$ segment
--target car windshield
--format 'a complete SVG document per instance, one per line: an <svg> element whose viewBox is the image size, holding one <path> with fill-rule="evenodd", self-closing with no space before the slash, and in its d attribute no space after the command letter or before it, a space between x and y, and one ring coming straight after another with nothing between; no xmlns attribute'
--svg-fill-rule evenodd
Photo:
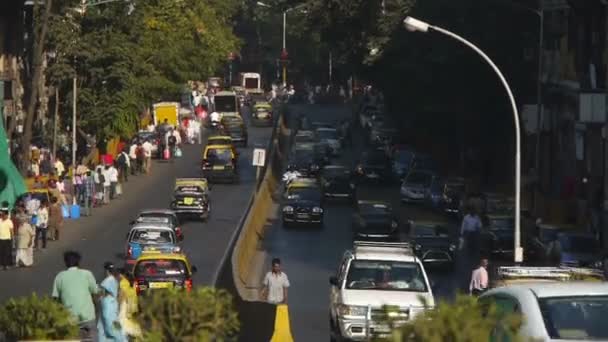
<svg viewBox="0 0 608 342"><path fill-rule="evenodd" d="M224 96L214 96L215 110L218 112L237 112L237 106L236 101L237 101L235 96L226 95Z"/></svg>
<svg viewBox="0 0 608 342"><path fill-rule="evenodd" d="M306 135L296 135L294 140L296 144L306 142L312 142L314 141L312 136Z"/></svg>
<svg viewBox="0 0 608 342"><path fill-rule="evenodd" d="M397 150L394 155L394 159L397 163L406 164L410 163L413 158L413 153L403 150Z"/></svg>
<svg viewBox="0 0 608 342"><path fill-rule="evenodd" d="M209 138L208 141L209 144L224 145L228 145L232 144L232 140L228 138Z"/></svg>
<svg viewBox="0 0 608 342"><path fill-rule="evenodd" d="M175 276L187 276L188 272L186 264L181 260L156 259L154 260L143 260L137 263L134 273L135 277L152 277Z"/></svg>
<svg viewBox="0 0 608 342"><path fill-rule="evenodd" d="M142 214L138 217L137 222L152 223L170 223L171 219L171 215L159 213L145 213L143 214Z"/></svg>
<svg viewBox="0 0 608 342"><path fill-rule="evenodd" d="M309 161L313 159L314 159L314 150L303 149L299 149L295 151L295 158L297 162L302 162Z"/></svg>
<svg viewBox="0 0 608 342"><path fill-rule="evenodd" d="M293 188L289 188L287 191L287 198L291 200L306 200L311 201L320 202L322 196L321 192L318 188L308 187L297 187Z"/></svg>
<svg viewBox="0 0 608 342"><path fill-rule="evenodd" d="M599 250L599 246L597 240L592 236L563 235L559 239L560 244L562 248L565 252L574 253L586 253L584 254L594 253Z"/></svg>
<svg viewBox="0 0 608 342"><path fill-rule="evenodd" d="M338 139L337 135L337 131L332 129L323 129L317 131L317 134L320 140L336 140Z"/></svg>
<svg viewBox="0 0 608 342"><path fill-rule="evenodd" d="M514 219L512 218L490 218L489 221L489 225L492 229L503 230L512 230L514 226Z"/></svg>
<svg viewBox="0 0 608 342"><path fill-rule="evenodd" d="M349 176L350 172L345 168L340 166L341 167L327 167L323 169L323 176L326 177L330 178L341 177L345 177Z"/></svg>
<svg viewBox="0 0 608 342"><path fill-rule="evenodd" d="M608 296L590 296L578 296L543 298L538 299L539 305L548 335L551 339L584 341L582 340L604 340L608 339L608 325L606 325L604 319L608 314Z"/></svg>
<svg viewBox="0 0 608 342"><path fill-rule="evenodd" d="M407 183L412 184L417 184L426 185L430 184L432 178L431 174L422 172L412 172L407 178Z"/></svg>
<svg viewBox="0 0 608 342"><path fill-rule="evenodd" d="M228 149L209 149L207 152L207 158L210 162L214 163L215 162L230 162L232 159L231 151Z"/></svg>
<svg viewBox="0 0 608 342"><path fill-rule="evenodd" d="M353 260L350 265L346 281L346 288L356 290L391 290L402 291L427 292L426 282L419 264L408 262L377 260Z"/></svg>
<svg viewBox="0 0 608 342"><path fill-rule="evenodd" d="M138 229L133 233L131 238L131 242L135 243L148 244L160 244L173 243L175 242L172 231L167 230L151 229Z"/></svg>
<svg viewBox="0 0 608 342"><path fill-rule="evenodd" d="M414 227L413 234L411 235L418 237L433 237L438 235L438 229L435 229L437 228L430 226L418 225Z"/></svg>
<svg viewBox="0 0 608 342"><path fill-rule="evenodd" d="M383 215L390 215L392 212L392 208L388 205L381 203L362 203L360 204L359 205L359 210L361 214L366 215L372 215L376 214Z"/></svg>

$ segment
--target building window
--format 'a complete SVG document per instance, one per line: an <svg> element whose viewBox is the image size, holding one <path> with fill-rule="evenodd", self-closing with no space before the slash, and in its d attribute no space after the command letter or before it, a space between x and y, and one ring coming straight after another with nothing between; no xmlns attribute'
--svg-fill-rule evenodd
<svg viewBox="0 0 608 342"><path fill-rule="evenodd" d="M4 86L4 100L13 100L12 83L12 81L8 80L3 82Z"/></svg>

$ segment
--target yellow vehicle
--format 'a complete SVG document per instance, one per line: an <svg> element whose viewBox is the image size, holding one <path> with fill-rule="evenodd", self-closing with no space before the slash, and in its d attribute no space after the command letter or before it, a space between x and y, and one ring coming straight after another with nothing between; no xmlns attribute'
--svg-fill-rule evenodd
<svg viewBox="0 0 608 342"><path fill-rule="evenodd" d="M51 195L48 189L46 188L30 188L32 189L28 189L28 191L26 195L30 195L31 197L36 199L40 201L41 203L46 200L46 203L51 203L50 200Z"/></svg>
<svg viewBox="0 0 608 342"><path fill-rule="evenodd" d="M186 256L178 246L173 251L148 251L144 250L142 254L136 261L133 270L133 275L135 279L134 286L138 295L146 293L147 291L161 289L183 289L189 292L193 287L193 281L192 276L197 271L196 267L191 265Z"/></svg>
<svg viewBox="0 0 608 342"><path fill-rule="evenodd" d="M178 121L180 109L180 104L177 102L161 102L153 105L154 121L154 125L159 125L163 123L166 118L168 123L174 127L178 127Z"/></svg>
<svg viewBox="0 0 608 342"><path fill-rule="evenodd" d="M203 153L202 170L204 178L205 177L212 182L226 181L234 183L238 180L236 161L236 156L231 145L207 145Z"/></svg>
<svg viewBox="0 0 608 342"><path fill-rule="evenodd" d="M207 179L203 178L177 178L175 182L174 192L194 192L209 193L210 188Z"/></svg>
<svg viewBox="0 0 608 342"><path fill-rule="evenodd" d="M207 145L228 145L232 146L233 153L237 155L239 154L235 146L231 137L226 135L214 135L216 136L212 136L208 137L207 141Z"/></svg>
<svg viewBox="0 0 608 342"><path fill-rule="evenodd" d="M36 177L31 177L24 179L25 184L27 188L27 189L46 188L49 180L53 180L57 181L59 177L55 176L40 176Z"/></svg>

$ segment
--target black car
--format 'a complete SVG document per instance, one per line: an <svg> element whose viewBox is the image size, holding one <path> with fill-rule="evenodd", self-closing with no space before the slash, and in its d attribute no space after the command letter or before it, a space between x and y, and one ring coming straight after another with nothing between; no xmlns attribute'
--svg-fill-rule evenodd
<svg viewBox="0 0 608 342"><path fill-rule="evenodd" d="M234 118L236 119L228 118L222 118L222 130L225 135L231 137L234 144L246 147L248 143L248 134L246 126L241 119Z"/></svg>
<svg viewBox="0 0 608 342"><path fill-rule="evenodd" d="M384 202L376 201L358 201L355 212L353 216L353 239L357 241L381 241L390 242L399 241L400 237L399 226L398 220L394 214L390 205Z"/></svg>
<svg viewBox="0 0 608 342"><path fill-rule="evenodd" d="M456 251L457 247L455 243L454 234L450 234L450 230L447 223L441 222L419 221L413 222L412 220L409 225L409 235L413 245L416 256L426 265L433 266L438 266L451 268L455 265Z"/></svg>
<svg viewBox="0 0 608 342"><path fill-rule="evenodd" d="M355 168L354 174L358 182L364 182L368 181L375 182L383 182L390 181L391 173L391 167L390 160L385 152L377 150L366 150L362 155Z"/></svg>
<svg viewBox="0 0 608 342"><path fill-rule="evenodd" d="M324 214L323 203L323 195L320 187L315 179L305 178L307 179L298 179L294 180L288 185L284 195L284 200L282 210L282 219L284 228L297 223L316 225L322 227Z"/></svg>
<svg viewBox="0 0 608 342"><path fill-rule="evenodd" d="M352 180L352 175L350 171L343 166L333 165L326 165L321 171L320 180L323 191L325 197L334 198L344 198L353 199L355 196L356 187Z"/></svg>
<svg viewBox="0 0 608 342"><path fill-rule="evenodd" d="M512 257L514 248L514 229L515 221L512 215L501 215L492 214L484 216L483 228L480 235L480 250L483 255L489 255L497 258Z"/></svg>
<svg viewBox="0 0 608 342"><path fill-rule="evenodd" d="M320 170L327 162L326 156L318 148L315 144L307 143L297 145L293 151L288 166L304 175L312 176L316 176Z"/></svg>
<svg viewBox="0 0 608 342"><path fill-rule="evenodd" d="M210 206L208 194L195 191L188 192L175 192L170 207L175 213L181 217L194 218L206 221L208 219L210 212Z"/></svg>

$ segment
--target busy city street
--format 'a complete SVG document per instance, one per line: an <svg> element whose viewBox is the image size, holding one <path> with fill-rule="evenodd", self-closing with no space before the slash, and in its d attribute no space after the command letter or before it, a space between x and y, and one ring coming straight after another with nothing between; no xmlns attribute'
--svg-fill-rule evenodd
<svg viewBox="0 0 608 342"><path fill-rule="evenodd" d="M151 174L132 177L124 187L124 193L121 198L112 201L110 205L94 210L93 216L67 223L63 236L58 242L50 242L47 250L35 252L35 265L30 269L15 269L0 273L0 279L5 284L14 283L20 286L6 286L0 295L3 300L16 296L27 295L33 291L42 294L49 294L54 277L63 267L62 253L67 249L81 251L83 258L83 266L91 270L99 277L103 276L103 263L110 260L118 265L122 264L125 251L125 235L129 232L130 224L143 209L168 208L176 177L198 177L200 173L200 156L204 145L196 145L184 146L184 156L174 162L154 161ZM240 182L235 185L220 184L213 186L211 198L213 209L210 219L206 222L190 221L183 225L184 237L183 248L188 254L193 265L197 266L198 272L193 276L196 285L212 285L222 259L226 257L227 249L247 204L255 183L255 170L251 165L252 147L256 145L265 146L270 138L271 129L252 127L250 131L250 147L243 149L239 157L241 162Z"/></svg>

